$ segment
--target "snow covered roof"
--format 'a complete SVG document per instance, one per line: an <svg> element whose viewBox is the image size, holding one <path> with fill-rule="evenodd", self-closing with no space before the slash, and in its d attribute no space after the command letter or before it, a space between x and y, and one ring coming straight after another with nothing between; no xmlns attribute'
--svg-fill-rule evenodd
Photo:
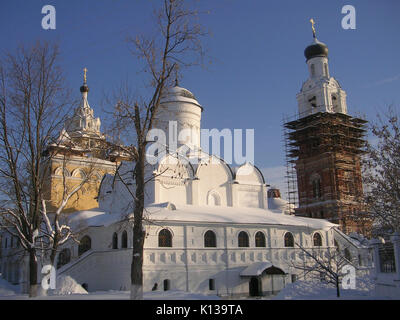
<svg viewBox="0 0 400 320"><path fill-rule="evenodd" d="M181 221L190 222L221 223L244 224L258 224L281 225L302 226L322 230L328 230L337 225L322 219L316 219L278 214L269 210L257 208L236 207L206 206L177 205L175 210L170 210L157 204L146 207L147 215L151 220L166 221Z"/></svg>
<svg viewBox="0 0 400 320"><path fill-rule="evenodd" d="M203 109L202 107L193 94L193 93L186 89L178 86L176 84L176 86L169 88L167 88L166 92L162 95L160 103L163 104L163 103L176 102L185 102L194 104Z"/></svg>
<svg viewBox="0 0 400 320"><path fill-rule="evenodd" d="M111 225L116 222L120 221L123 217L119 214L115 213L111 214L101 210L95 210L79 211L70 215L69 218L69 223L72 228L76 230L80 230L89 227L96 227L107 226Z"/></svg>
<svg viewBox="0 0 400 320"><path fill-rule="evenodd" d="M267 261L263 262L257 262L252 264L244 269L240 274L240 276L259 276L264 270L273 266L271 262Z"/></svg>
<svg viewBox="0 0 400 320"><path fill-rule="evenodd" d="M328 230L337 225L322 219L316 219L285 215L275 213L266 209L238 207L204 206L180 205L173 205L169 203L151 204L146 209L145 216L153 221L174 222L220 223L227 224L254 224L300 226L318 230ZM87 211L81 211L73 214L70 218L70 222L74 228L78 228L102 226L107 226L120 221L125 218L122 214L110 213L99 210L91 210Z"/></svg>

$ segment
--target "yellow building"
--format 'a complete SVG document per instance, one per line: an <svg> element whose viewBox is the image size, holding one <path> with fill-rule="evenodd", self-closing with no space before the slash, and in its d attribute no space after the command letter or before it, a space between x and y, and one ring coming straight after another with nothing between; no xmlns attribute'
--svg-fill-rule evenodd
<svg viewBox="0 0 400 320"><path fill-rule="evenodd" d="M84 82L80 89L82 96L81 102L74 112L73 116L66 121L64 128L56 142L48 146L49 176L46 182L47 196L48 201L47 208L48 212L55 212L64 200L68 202L63 212L72 212L80 210L86 210L98 207L97 196L102 178L107 173L113 174L121 161L130 159L127 153L107 142L105 137L100 130L101 123L100 119L94 117L94 112L88 102L88 96L89 88L86 82L86 67L85 70ZM79 187L79 190L71 196L75 188Z"/></svg>

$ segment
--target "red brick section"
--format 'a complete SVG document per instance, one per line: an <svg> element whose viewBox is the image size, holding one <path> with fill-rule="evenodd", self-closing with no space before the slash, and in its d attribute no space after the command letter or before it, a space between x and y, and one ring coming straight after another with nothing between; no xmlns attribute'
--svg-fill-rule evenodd
<svg viewBox="0 0 400 320"><path fill-rule="evenodd" d="M363 194L361 174L360 157L365 142L364 138L366 121L361 119L338 113L317 113L297 120L286 123L285 127L289 130L289 140L290 148L288 157L295 163L297 177L299 206L294 213L299 216L318 218L323 218L338 224L344 233L356 232L369 234L370 222L366 217L360 200Z"/></svg>

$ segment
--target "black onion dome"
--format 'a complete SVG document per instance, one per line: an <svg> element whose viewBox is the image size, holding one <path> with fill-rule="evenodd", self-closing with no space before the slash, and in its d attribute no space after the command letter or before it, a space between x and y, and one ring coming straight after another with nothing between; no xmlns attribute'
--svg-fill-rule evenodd
<svg viewBox="0 0 400 320"><path fill-rule="evenodd" d="M85 92L89 92L89 87L85 84L80 87L80 91L81 93Z"/></svg>
<svg viewBox="0 0 400 320"><path fill-rule="evenodd" d="M327 57L328 55L328 47L323 43L316 40L315 41L315 42L307 47L304 52L305 58L306 56L307 61L312 58L315 57Z"/></svg>

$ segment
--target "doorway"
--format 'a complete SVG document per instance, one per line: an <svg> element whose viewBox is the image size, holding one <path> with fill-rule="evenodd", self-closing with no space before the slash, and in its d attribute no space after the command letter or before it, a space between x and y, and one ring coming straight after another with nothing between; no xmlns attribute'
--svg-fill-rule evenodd
<svg viewBox="0 0 400 320"><path fill-rule="evenodd" d="M253 277L250 279L249 286L249 292L250 296L261 296L262 294L262 288L261 279L257 277Z"/></svg>

